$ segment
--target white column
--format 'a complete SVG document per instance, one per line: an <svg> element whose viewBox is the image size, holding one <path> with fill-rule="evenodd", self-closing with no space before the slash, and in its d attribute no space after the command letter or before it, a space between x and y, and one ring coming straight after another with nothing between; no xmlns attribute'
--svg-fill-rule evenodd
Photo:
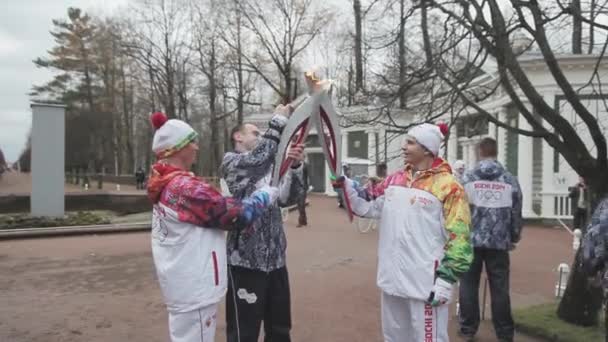
<svg viewBox="0 0 608 342"><path fill-rule="evenodd" d="M498 133L496 138L498 147L498 160L501 164L506 165L507 137L507 131L503 128L498 127ZM506 107L501 107L498 113L497 117L500 122L507 123L507 114Z"/></svg>
<svg viewBox="0 0 608 342"><path fill-rule="evenodd" d="M346 131L342 131L342 140L341 145L342 161L344 162L345 159L348 158L348 132Z"/></svg>
<svg viewBox="0 0 608 342"><path fill-rule="evenodd" d="M32 216L64 217L65 193L65 105L31 104L32 111L31 152L31 164L32 190L30 200Z"/></svg>
<svg viewBox="0 0 608 342"><path fill-rule="evenodd" d="M555 174L553 168L553 158L554 150L543 138L542 147L542 192L547 193L556 192L556 188L554 184ZM546 217L554 214L554 196L541 196L542 203L541 206L541 216ZM552 104L554 103L555 94L552 93L542 94L547 103ZM551 125L544 121L542 125L550 131L552 130Z"/></svg>
<svg viewBox="0 0 608 342"><path fill-rule="evenodd" d="M451 130L448 141L448 145L447 158L448 162L452 165L457 159L457 150L458 138L456 135L456 129L454 126Z"/></svg>
<svg viewBox="0 0 608 342"><path fill-rule="evenodd" d="M496 126L494 123L490 122L488 122L488 137L490 137L496 140L497 139L496 132Z"/></svg>
<svg viewBox="0 0 608 342"><path fill-rule="evenodd" d="M518 134L518 178L523 194L523 217L538 217L532 210L533 196L533 155L532 151L533 149L532 138ZM526 119L520 114L518 126L522 129L527 130L532 130Z"/></svg>
<svg viewBox="0 0 608 342"><path fill-rule="evenodd" d="M371 129L367 129L366 132L368 136L368 158L366 158L372 162L372 164L368 165L368 172L367 172L369 176L376 176L376 146L377 142L375 137L376 131L377 130Z"/></svg>

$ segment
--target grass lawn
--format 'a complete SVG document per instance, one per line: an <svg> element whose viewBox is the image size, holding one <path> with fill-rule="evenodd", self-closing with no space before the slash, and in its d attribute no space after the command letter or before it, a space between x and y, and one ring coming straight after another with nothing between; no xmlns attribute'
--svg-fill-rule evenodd
<svg viewBox="0 0 608 342"><path fill-rule="evenodd" d="M603 315L600 319L600 327L581 327L567 323L559 319L556 314L558 303L549 303L541 305L518 309L513 312L517 330L532 336L543 338L549 341L580 342L599 342L605 340L604 333L604 322Z"/></svg>

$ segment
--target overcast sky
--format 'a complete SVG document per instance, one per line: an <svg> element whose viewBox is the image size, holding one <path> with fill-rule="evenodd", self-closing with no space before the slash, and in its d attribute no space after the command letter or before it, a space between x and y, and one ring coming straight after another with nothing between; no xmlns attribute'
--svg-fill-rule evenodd
<svg viewBox="0 0 608 342"><path fill-rule="evenodd" d="M4 152L9 162L15 161L24 147L31 124L31 114L28 94L33 83L40 84L50 79L50 72L36 68L31 61L37 57L42 56L53 46L53 40L49 32L52 27L51 20L57 18L67 18L67 8L71 6L97 13L104 12L109 13L126 4L128 0L105 0L101 1L91 0L12 0L5 1L0 15L0 147Z"/></svg>

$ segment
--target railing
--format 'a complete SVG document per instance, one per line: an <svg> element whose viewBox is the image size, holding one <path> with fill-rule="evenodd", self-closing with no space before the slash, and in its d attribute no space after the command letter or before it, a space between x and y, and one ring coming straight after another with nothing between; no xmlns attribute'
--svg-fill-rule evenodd
<svg viewBox="0 0 608 342"><path fill-rule="evenodd" d="M543 218L552 218L567 219L572 217L571 206L571 198L569 197L567 192L563 193L556 193L542 192L544 193L535 194L535 197L540 197L542 202L540 216Z"/></svg>

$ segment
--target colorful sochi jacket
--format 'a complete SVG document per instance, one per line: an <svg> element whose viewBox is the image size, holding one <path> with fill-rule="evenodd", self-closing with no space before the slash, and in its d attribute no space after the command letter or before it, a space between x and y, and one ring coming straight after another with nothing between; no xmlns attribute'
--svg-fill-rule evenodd
<svg viewBox="0 0 608 342"><path fill-rule="evenodd" d="M472 223L471 240L473 247L503 250L509 250L520 240L522 228L522 193L517 178L510 173L496 160L481 160L474 169L466 173L463 178L463 184L471 207Z"/></svg>
<svg viewBox="0 0 608 342"><path fill-rule="evenodd" d="M414 173L411 167L406 166L405 170L399 171L387 177L378 189L377 198L371 201L366 201L348 184L346 190L354 213L360 216L380 218L380 226L378 274L378 286L385 292L392 295L427 300L436 276L454 284L462 274L467 271L472 261L472 250L469 240L470 212L466 196L462 187L451 173L449 165L439 157L430 169Z"/></svg>
<svg viewBox="0 0 608 342"><path fill-rule="evenodd" d="M192 173L166 164L158 163L153 165L148 185L148 197L153 204L160 203L174 210L177 214L180 221L193 224L201 227L228 230L236 229L249 224L261 215L269 204L270 198L267 193L261 191L250 197L239 200L222 196L220 192L201 178L197 177Z"/></svg>
<svg viewBox="0 0 608 342"><path fill-rule="evenodd" d="M188 312L219 302L227 291L227 281L226 233L220 229L235 229L250 224L270 205L271 199L267 191L261 190L240 201L221 196L218 191L191 173L171 166L159 163L153 166L148 187L148 195L153 204L151 239L152 253L157 276L167 309L171 312Z"/></svg>
<svg viewBox="0 0 608 342"><path fill-rule="evenodd" d="M286 263L286 248L287 244L279 205L283 205L295 201L295 197L304 189L297 190L292 188L292 179L295 187L302 187L302 167L295 170L291 168L284 177L279 187L279 195L278 202L263 212L261 217L239 231L229 232L227 245L228 261L230 265L268 272L284 267ZM238 199L245 198L262 186L269 184L271 177L272 168L277 151L280 136L287 120L281 116L275 115L270 122L269 128L252 151L243 153L236 152L228 152L224 156L221 168L222 177L225 181L232 196Z"/></svg>
<svg viewBox="0 0 608 342"><path fill-rule="evenodd" d="M594 276L601 271L605 272L603 282L604 288L608 290L608 273L606 273L608 264L608 196L599 203L593 214L583 241L583 263L585 271L591 276Z"/></svg>

